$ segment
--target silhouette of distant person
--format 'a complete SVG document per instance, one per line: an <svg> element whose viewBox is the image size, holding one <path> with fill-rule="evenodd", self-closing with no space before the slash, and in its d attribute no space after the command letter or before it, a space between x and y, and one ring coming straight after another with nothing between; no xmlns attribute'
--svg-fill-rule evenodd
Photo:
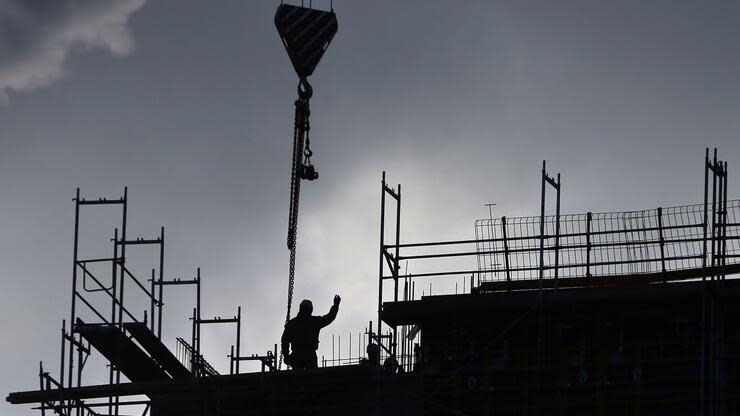
<svg viewBox="0 0 740 416"><path fill-rule="evenodd" d="M414 346L413 350L414 358L414 365L413 370L418 372L421 368L423 364L423 360L422 351L420 346L419 343L415 343Z"/></svg>
<svg viewBox="0 0 740 416"><path fill-rule="evenodd" d="M367 358L363 358L360 362L360 364L365 365L376 367L380 364L380 352L379 348L377 344L370 342L366 348Z"/></svg>
<svg viewBox="0 0 740 416"><path fill-rule="evenodd" d="M388 356L384 361L383 365L383 369L386 373L393 374L397 372L400 367L399 368L398 362L395 357L391 356Z"/></svg>
<svg viewBox="0 0 740 416"><path fill-rule="evenodd" d="M300 304L297 316L289 320L286 324L281 340L281 349L282 353L285 358L285 363L295 369L313 369L318 367L316 351L319 343L318 339L320 330L334 321L338 312L339 306L341 299L339 295L335 295L333 305L328 313L323 316L312 316L313 306L310 300L303 300Z"/></svg>

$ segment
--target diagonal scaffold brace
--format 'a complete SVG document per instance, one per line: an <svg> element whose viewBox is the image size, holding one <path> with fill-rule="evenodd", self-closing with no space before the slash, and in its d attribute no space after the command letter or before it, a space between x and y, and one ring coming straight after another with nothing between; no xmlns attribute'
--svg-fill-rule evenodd
<svg viewBox="0 0 740 416"><path fill-rule="evenodd" d="M298 98L295 102L295 113L290 192L290 204L287 239L287 245L290 253L286 323L290 319L295 276L296 248L301 181L318 179L318 173L311 162L312 153L310 146L310 110L309 101L313 94L313 90L308 80L337 31L338 23L334 12L295 6L282 3L278 8L275 17L275 24L299 79L298 90ZM281 369L283 357L281 353L277 369Z"/></svg>

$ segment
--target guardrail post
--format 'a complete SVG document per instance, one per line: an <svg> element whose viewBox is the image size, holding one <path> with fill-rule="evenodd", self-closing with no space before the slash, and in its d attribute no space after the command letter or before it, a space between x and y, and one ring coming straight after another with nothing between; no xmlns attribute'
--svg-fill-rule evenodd
<svg viewBox="0 0 740 416"><path fill-rule="evenodd" d="M539 241L540 245L539 250L539 300L542 301L542 296L544 273L544 250L545 228L544 222L545 208L546 175L546 161L543 160L542 167L541 199L540 226L540 232Z"/></svg>
<svg viewBox="0 0 740 416"><path fill-rule="evenodd" d="M661 267L662 273L666 273L665 260L665 244L663 232L662 209L662 207L658 207L657 210L658 228L659 236L659 240L661 259ZM666 283L665 277L663 282Z"/></svg>
<svg viewBox="0 0 740 416"><path fill-rule="evenodd" d="M559 256L560 217L560 173L557 174L556 201L556 218L555 241L555 268L554 272L555 286L556 291L558 288Z"/></svg>
<svg viewBox="0 0 740 416"><path fill-rule="evenodd" d="M504 254L505 270L507 282L511 281L510 271L509 258L509 253L507 235L506 221L506 217L504 215L501 219L501 223L503 239L504 250Z"/></svg>
<svg viewBox="0 0 740 416"><path fill-rule="evenodd" d="M198 370L197 361L198 357L195 356L194 348L191 352L191 370L194 377L198 377ZM195 336L196 332L197 318L196 309L193 307L192 328L191 348L195 343Z"/></svg>
<svg viewBox="0 0 740 416"><path fill-rule="evenodd" d="M231 345L230 354L230 374L234 375L234 345Z"/></svg>
<svg viewBox="0 0 740 416"><path fill-rule="evenodd" d="M586 255L586 276L591 278L590 266L591 248L591 231L592 213L587 211L586 232L586 248L587 246Z"/></svg>

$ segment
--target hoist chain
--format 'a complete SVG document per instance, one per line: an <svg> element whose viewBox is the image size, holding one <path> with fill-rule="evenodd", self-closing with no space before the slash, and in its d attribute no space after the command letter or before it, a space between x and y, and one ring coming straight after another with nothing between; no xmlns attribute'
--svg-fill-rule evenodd
<svg viewBox="0 0 740 416"><path fill-rule="evenodd" d="M295 274L296 246L298 223L298 214L300 198L300 188L303 171L306 165L310 166L310 157L313 153L310 149L309 129L310 131L309 118L310 113L309 106L309 100L312 94L312 90L310 85L304 77L300 82L298 87L299 99L295 101L295 111L293 156L291 172L291 181L290 204L287 245L290 252L289 265L288 298L287 302L286 325L290 318L294 286ZM283 357L281 350L278 367L279 371L282 365ZM304 165L304 156L306 161Z"/></svg>

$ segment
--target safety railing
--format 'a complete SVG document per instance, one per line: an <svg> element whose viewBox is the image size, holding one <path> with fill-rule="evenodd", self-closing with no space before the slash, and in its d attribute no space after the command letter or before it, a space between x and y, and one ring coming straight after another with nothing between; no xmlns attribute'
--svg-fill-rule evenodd
<svg viewBox="0 0 740 416"><path fill-rule="evenodd" d="M186 341L183 338L177 337L177 341L175 354L179 361L192 373L198 374L202 376L214 376L219 374L217 370L214 369L210 363L208 363L202 355L196 353L194 348Z"/></svg>
<svg viewBox="0 0 740 416"><path fill-rule="evenodd" d="M701 271L704 267L710 275L740 265L740 200L732 200L722 204L708 205L707 212L702 204L634 211L559 215L559 226L556 216L508 217L483 219L475 222L475 239L418 243L384 244L381 254L391 273L382 275L382 280L396 280L416 294L417 282L427 295L433 292L431 285L422 285L416 278L431 277L459 277L453 286L436 283L434 293L454 293L492 282L501 283L502 289L508 281L513 283L532 280L563 281L567 279L595 277L610 278L660 274L685 270ZM401 263L409 272L401 272ZM705 231L705 214L708 220Z"/></svg>
<svg viewBox="0 0 740 416"><path fill-rule="evenodd" d="M707 225L706 234L704 228L704 206L700 204L638 211L560 215L560 233L556 232L556 216L544 216L545 235L539 233L541 217L527 217L484 219L475 222L475 248L479 281L509 281L538 279L542 271L543 279L600 276L621 276L656 273L700 268L704 266L737 264L740 260L740 200L727 201L726 220ZM704 264L705 252L708 258Z"/></svg>

